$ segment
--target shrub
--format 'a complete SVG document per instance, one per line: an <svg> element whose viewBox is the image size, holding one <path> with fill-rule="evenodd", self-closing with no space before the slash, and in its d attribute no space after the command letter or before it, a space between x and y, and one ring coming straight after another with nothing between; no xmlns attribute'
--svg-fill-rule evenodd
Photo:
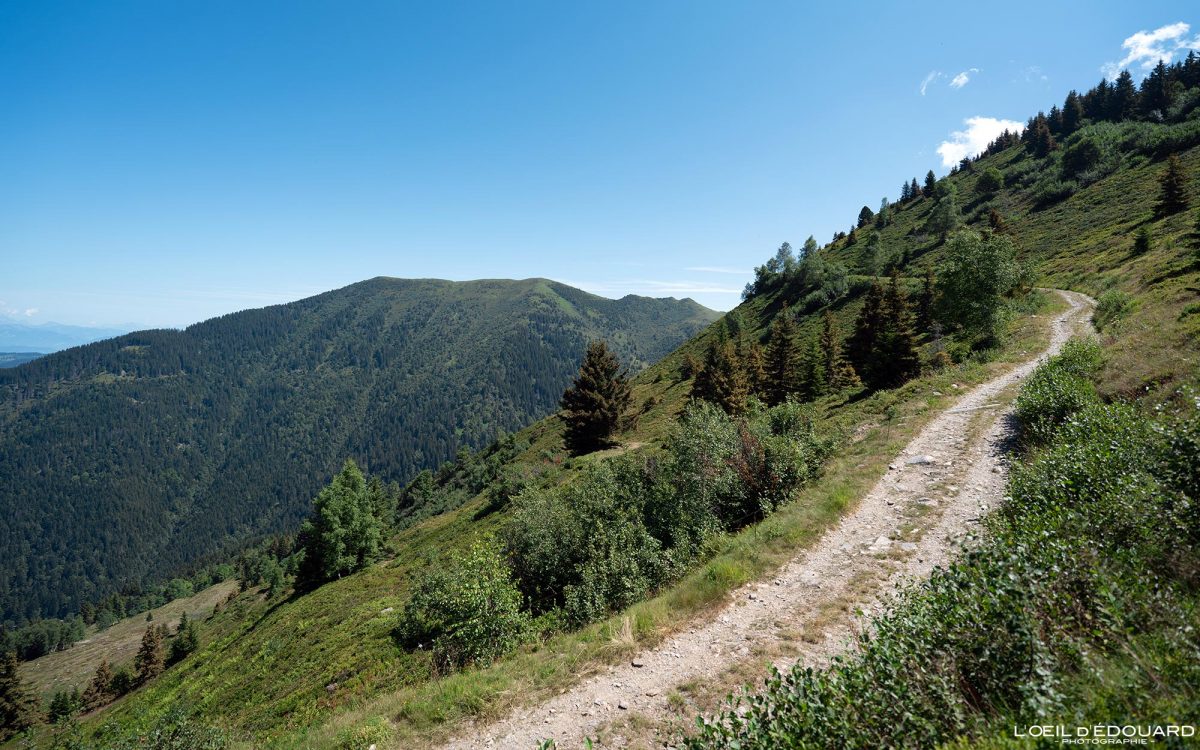
<svg viewBox="0 0 1200 750"><path fill-rule="evenodd" d="M1093 323L1097 331L1102 331L1106 328L1120 322L1132 311L1134 304L1133 298L1127 293L1114 289L1110 289L1102 294L1098 299L1092 318Z"/></svg>
<svg viewBox="0 0 1200 750"><path fill-rule="evenodd" d="M498 546L491 542L476 542L467 552L455 555L444 565L431 566L414 588L413 595L402 611L395 633L398 640L408 648L430 647L439 667L450 669L475 663L486 664L517 646L527 631L528 617L521 609L521 598Z"/></svg>
<svg viewBox="0 0 1200 750"><path fill-rule="evenodd" d="M982 194L990 194L999 190L1003 185L1003 176L999 170L994 167L990 167L981 174L977 180L976 185L976 190Z"/></svg>
<svg viewBox="0 0 1200 750"><path fill-rule="evenodd" d="M1065 422L1067 418L1097 400L1095 389L1089 379L1099 368L1099 347L1093 342L1071 341L1065 346L1063 352L1037 368L1026 383L1016 401L1015 413L1021 425L1023 440L1031 446L1046 443L1057 427Z"/></svg>
<svg viewBox="0 0 1200 750"><path fill-rule="evenodd" d="M1152 243L1152 238L1149 230L1146 226L1142 226L1135 235L1133 250L1135 255L1142 255L1150 251Z"/></svg>

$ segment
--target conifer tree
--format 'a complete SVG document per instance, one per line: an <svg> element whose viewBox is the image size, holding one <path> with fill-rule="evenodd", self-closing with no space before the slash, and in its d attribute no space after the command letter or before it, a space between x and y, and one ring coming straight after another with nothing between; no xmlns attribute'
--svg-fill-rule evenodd
<svg viewBox="0 0 1200 750"><path fill-rule="evenodd" d="M900 195L900 203L907 203L912 197L910 186L907 180L902 183L902 187Z"/></svg>
<svg viewBox="0 0 1200 750"><path fill-rule="evenodd" d="M922 192L924 197L929 198L934 196L937 183L936 177L933 171L929 170L926 175Z"/></svg>
<svg viewBox="0 0 1200 750"><path fill-rule="evenodd" d="M164 665L162 651L162 631L156 626L150 626L144 633L139 650L135 656L134 664L139 684L146 684L161 673Z"/></svg>
<svg viewBox="0 0 1200 750"><path fill-rule="evenodd" d="M1108 118L1115 121L1123 121L1131 118L1136 111L1138 95L1132 76L1128 70L1123 70L1109 90L1107 99L1108 109Z"/></svg>
<svg viewBox="0 0 1200 750"><path fill-rule="evenodd" d="M175 637L171 643L169 661L173 664L181 660L196 650L198 646L198 638L194 624L188 617L186 611L182 613Z"/></svg>
<svg viewBox="0 0 1200 750"><path fill-rule="evenodd" d="M819 340L822 367L825 381L830 389L837 391L862 385L859 377L853 367L844 354L839 332L832 314L827 308L822 314L822 329Z"/></svg>
<svg viewBox="0 0 1200 750"><path fill-rule="evenodd" d="M114 674L107 659L103 659L97 669L92 679L83 693L82 700L84 709L89 711L109 703L115 697L113 686Z"/></svg>
<svg viewBox="0 0 1200 750"><path fill-rule="evenodd" d="M589 343L585 357L573 385L564 392L560 403L567 426L565 439L568 447L575 454L587 453L607 446L632 398L632 394L626 373L621 368L616 356L602 340Z"/></svg>
<svg viewBox="0 0 1200 750"><path fill-rule="evenodd" d="M1138 231L1135 236L1134 247L1134 253L1137 255L1142 255L1146 253L1151 249L1152 239L1149 229L1144 224Z"/></svg>
<svg viewBox="0 0 1200 750"><path fill-rule="evenodd" d="M934 272L932 266L926 266L921 296L918 301L917 318L917 326L922 331L928 331L932 326L936 295L936 285Z"/></svg>
<svg viewBox="0 0 1200 750"><path fill-rule="evenodd" d="M856 320L855 329L848 343L848 353L856 371L865 383L873 383L876 364L875 359L877 344L884 325L883 314L883 287L875 280L864 297L864 304Z"/></svg>
<svg viewBox="0 0 1200 750"><path fill-rule="evenodd" d="M744 346L743 352L738 355L744 370L749 392L761 397L765 396L764 389L768 381L764 348L756 341L752 341Z"/></svg>
<svg viewBox="0 0 1200 750"><path fill-rule="evenodd" d="M857 227L861 228L865 226L873 220L875 215L869 207L864 205L860 210L857 221Z"/></svg>
<svg viewBox="0 0 1200 750"><path fill-rule="evenodd" d="M805 401L812 401L827 393L827 384L819 342L816 337L810 337L802 349L800 356L800 370L797 394Z"/></svg>
<svg viewBox="0 0 1200 750"><path fill-rule="evenodd" d="M1084 113L1081 101L1078 94L1075 90L1071 90L1067 95L1062 113L1063 127L1063 135L1069 135L1075 132L1080 125L1084 117Z"/></svg>
<svg viewBox="0 0 1200 750"><path fill-rule="evenodd" d="M1164 217L1177 213L1186 209L1189 204L1186 177L1181 162L1176 154L1171 154L1168 159L1166 168L1159 178L1160 194L1156 209L1157 216Z"/></svg>
<svg viewBox="0 0 1200 750"><path fill-rule="evenodd" d="M0 656L0 742L33 725L36 719L36 705L34 699L23 684L20 678L16 653L11 650Z"/></svg>
<svg viewBox="0 0 1200 750"><path fill-rule="evenodd" d="M876 358L879 364L874 371L875 382L874 387L896 387L920 373L920 361L912 321L912 316L906 295L900 287L898 272L893 272L888 288L883 300L882 311L884 326L876 348Z"/></svg>
<svg viewBox="0 0 1200 750"><path fill-rule="evenodd" d="M939 234L944 238L958 226L961 220L957 197L957 190L953 184L946 182L937 186L937 200L930 214L927 225L929 231Z"/></svg>
<svg viewBox="0 0 1200 750"><path fill-rule="evenodd" d="M819 250L819 246L814 236L810 235L804 243L800 252L800 260L804 260L809 258L815 254Z"/></svg>
<svg viewBox="0 0 1200 750"><path fill-rule="evenodd" d="M881 201L880 207L875 218L875 223L877 228L885 228L891 221L890 216L889 203L886 195Z"/></svg>
<svg viewBox="0 0 1200 750"><path fill-rule="evenodd" d="M692 395L720 406L727 414L739 414L745 410L748 387L746 376L738 360L734 344L727 340L713 341L708 351L703 368L697 376L693 386Z"/></svg>
<svg viewBox="0 0 1200 750"><path fill-rule="evenodd" d="M786 401L788 395L796 390L799 377L795 322L786 305L776 316L771 325L766 355L766 364L767 378L764 395L768 404L773 406Z"/></svg>

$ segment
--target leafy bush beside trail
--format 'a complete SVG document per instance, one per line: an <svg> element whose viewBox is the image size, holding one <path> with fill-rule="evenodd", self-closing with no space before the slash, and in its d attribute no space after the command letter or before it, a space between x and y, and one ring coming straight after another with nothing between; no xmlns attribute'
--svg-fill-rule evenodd
<svg viewBox="0 0 1200 750"><path fill-rule="evenodd" d="M1198 489L1200 473L1200 399L1186 395L1151 417L1130 405L1100 403L1085 378L1098 367L1098 351L1092 342L1074 343L1036 372L1022 394L1024 410L1047 407L1053 415L1042 421L1024 420L1029 445L1037 446L1009 481L1012 500L988 519L984 541L927 581L902 591L888 613L874 619L858 650L824 669L798 668L771 676L760 694L732 701L718 717L698 721L698 731L685 741L689 748L828 748L927 747L979 741L1003 746L1014 725L1180 722L1200 709L1200 640L1195 629L1200 575Z"/></svg>

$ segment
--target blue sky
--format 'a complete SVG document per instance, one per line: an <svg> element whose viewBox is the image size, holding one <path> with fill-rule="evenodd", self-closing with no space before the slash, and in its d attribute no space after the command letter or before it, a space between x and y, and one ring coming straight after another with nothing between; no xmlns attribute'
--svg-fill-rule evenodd
<svg viewBox="0 0 1200 750"><path fill-rule="evenodd" d="M860 206L897 194L902 179L923 174L982 139L993 120L1022 120L1101 79L1105 67L1124 62L1137 74L1145 61L1196 44L1194 6L1178 3L880 3L664 2L498 3L8 2L0 11L0 315L77 324L181 325L230 311L298 298L378 275L453 279L546 276L606 295L689 296L720 310L733 306L750 274L784 239L798 245L811 233L823 242L852 222Z"/></svg>

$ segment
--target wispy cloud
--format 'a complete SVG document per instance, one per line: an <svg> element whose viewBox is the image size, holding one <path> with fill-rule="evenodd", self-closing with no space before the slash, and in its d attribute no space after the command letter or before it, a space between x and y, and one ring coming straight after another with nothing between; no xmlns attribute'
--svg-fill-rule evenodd
<svg viewBox="0 0 1200 750"><path fill-rule="evenodd" d="M959 73L950 81L949 85L953 88L960 89L969 83L972 75L981 72L978 68L973 67Z"/></svg>
<svg viewBox="0 0 1200 750"><path fill-rule="evenodd" d="M39 308L26 308L23 312L24 317L31 317L35 315L39 312Z"/></svg>
<svg viewBox="0 0 1200 750"><path fill-rule="evenodd" d="M687 267L685 270L692 272L738 275L745 276L751 275L751 272L745 269L738 268L711 266L696 266L694 267Z"/></svg>
<svg viewBox="0 0 1200 750"><path fill-rule="evenodd" d="M927 75L921 82L919 89L921 96L925 96L929 86L936 81L946 76L942 72L935 70L927 74Z"/></svg>
<svg viewBox="0 0 1200 750"><path fill-rule="evenodd" d="M1140 31L1125 39L1122 45L1126 55L1118 61L1106 63L1100 69L1109 78L1115 78L1121 71L1131 67L1140 68L1142 72L1151 70L1159 61L1171 62L1176 54L1186 50L1200 48L1200 35L1189 37L1190 25L1184 22L1179 22L1148 31Z"/></svg>
<svg viewBox="0 0 1200 750"><path fill-rule="evenodd" d="M714 283L686 280L658 280L638 279L611 281L585 281L557 279L562 283L579 288L592 293L604 295L614 295L637 294L652 296L699 294L741 294L742 288Z"/></svg>
<svg viewBox="0 0 1200 750"><path fill-rule="evenodd" d="M1005 130L1020 132L1024 125L1016 121L990 117L976 116L964 120L966 129L952 132L949 138L941 143L936 150L941 157L944 166L953 166L966 157L972 157L982 152L986 146Z"/></svg>

